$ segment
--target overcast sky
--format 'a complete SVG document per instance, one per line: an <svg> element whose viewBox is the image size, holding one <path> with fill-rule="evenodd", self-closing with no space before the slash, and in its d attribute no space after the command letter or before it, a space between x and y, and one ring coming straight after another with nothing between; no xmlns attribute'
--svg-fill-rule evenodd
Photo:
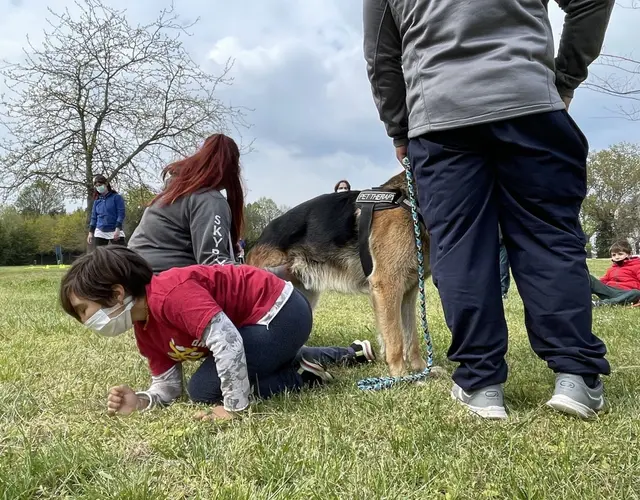
<svg viewBox="0 0 640 500"><path fill-rule="evenodd" d="M354 188L364 188L380 184L399 170L392 147L372 101L362 53L361 0L254 0L230 1L177 0L176 9L185 20L200 19L187 43L196 61L214 73L230 57L235 59L233 86L220 94L229 103L254 109L247 118L254 126L243 134L246 140L255 139L254 151L242 158L250 202L264 195L290 206L332 189L338 179L347 178ZM585 89L579 89L572 105L572 114L585 133L593 149L600 149L619 141L640 142L640 122L634 123L615 117L616 101ZM0 0L0 58L16 60L28 34L35 40L39 40L46 21L47 5L56 10L75 7L70 0ZM640 9L635 11L616 6L605 41L605 52L640 57ZM109 0L108 5L126 9L133 23L147 20L165 3L151 0ZM556 46L561 32L563 14L552 0L550 7ZM611 71L592 66L592 72L603 75Z"/></svg>

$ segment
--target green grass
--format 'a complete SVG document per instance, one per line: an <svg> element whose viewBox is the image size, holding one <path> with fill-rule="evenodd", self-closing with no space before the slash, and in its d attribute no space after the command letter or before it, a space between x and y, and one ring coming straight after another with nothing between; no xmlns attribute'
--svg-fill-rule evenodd
<svg viewBox="0 0 640 500"><path fill-rule="evenodd" d="M506 386L510 419L504 423L490 423L470 417L449 400L450 380L446 378L376 393L364 393L355 388L357 379L386 373L384 364L333 371L339 381L329 388L280 397L258 404L249 417L227 424L194 422L194 406L182 401L166 409L124 418L109 418L105 413L105 396L110 386L125 382L135 388L146 388L149 376L131 335L106 340L84 330L57 309L57 284L63 271L54 269L0 269L0 499L86 498L169 499L187 498L378 499L526 498L531 499L638 498L640 494L640 402L635 390L640 386L639 308L603 309L595 311L594 330L607 342L614 374L606 379L606 391L612 410L593 422L583 422L552 413L542 405L552 391L553 375L530 350L523 324L521 302L514 290L506 304L511 334L508 358L511 373ZM368 298L328 295L322 298L310 344L347 344L356 338L376 339ZM429 316L438 364L453 369L445 358L449 337L434 288L428 287ZM600 276L608 263L592 261L592 271Z"/></svg>

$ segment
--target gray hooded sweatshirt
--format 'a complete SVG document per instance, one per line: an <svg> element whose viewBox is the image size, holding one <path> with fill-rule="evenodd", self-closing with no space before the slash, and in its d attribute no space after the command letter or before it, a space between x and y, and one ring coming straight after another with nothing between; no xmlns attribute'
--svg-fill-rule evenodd
<svg viewBox="0 0 640 500"><path fill-rule="evenodd" d="M554 58L553 35L547 12L548 0L364 0L364 52L374 100L389 135L397 146L406 144L408 140L431 131L452 129L531 114L559 110L565 107L561 97L572 97L574 90L586 79L588 65L599 55L615 0L556 0L566 14L558 55Z"/></svg>
<svg viewBox="0 0 640 500"><path fill-rule="evenodd" d="M230 208L224 196L217 190L199 191L189 196L181 197L172 204L161 205L157 202L146 209L139 224L129 240L128 247L135 251L148 261L155 273L161 272L173 267L184 267L197 264L205 265L234 263L233 246L231 242L230 231L232 220Z"/></svg>

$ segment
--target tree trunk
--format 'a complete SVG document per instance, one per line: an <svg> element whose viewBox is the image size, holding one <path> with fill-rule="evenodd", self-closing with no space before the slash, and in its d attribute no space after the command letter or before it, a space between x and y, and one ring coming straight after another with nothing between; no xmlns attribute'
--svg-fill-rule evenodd
<svg viewBox="0 0 640 500"><path fill-rule="evenodd" d="M91 211L93 208L93 193L87 195L87 230L89 230L89 224L91 221Z"/></svg>
<svg viewBox="0 0 640 500"><path fill-rule="evenodd" d="M596 246L596 252L598 258L607 258L611 256L609 250L614 241L615 238L612 221L601 221L599 225L597 233Z"/></svg>
<svg viewBox="0 0 640 500"><path fill-rule="evenodd" d="M89 228L89 227L92 210L94 202L93 191L93 186L92 188L87 190L87 201L86 218L86 222L87 232Z"/></svg>

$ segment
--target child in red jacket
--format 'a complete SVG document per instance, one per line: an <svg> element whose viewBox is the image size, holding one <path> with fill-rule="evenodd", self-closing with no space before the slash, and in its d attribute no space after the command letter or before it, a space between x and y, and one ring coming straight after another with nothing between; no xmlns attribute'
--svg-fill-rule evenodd
<svg viewBox="0 0 640 500"><path fill-rule="evenodd" d="M202 361L187 385L191 400L216 405L211 414L197 413L201 419L228 418L248 408L252 396L267 397L287 390L294 391L304 386L321 384L332 378L322 365L338 363L347 364L372 361L375 357L368 341L356 341L349 347L305 347L312 325L312 310L303 295L288 282L265 270L245 265L199 265L170 269L154 276L150 265L135 252L122 246L101 247L77 260L61 282L60 299L65 312L103 336L117 336L133 328L139 352L148 360L152 381L149 390L137 392L125 385L113 387L108 397L107 409L110 414L128 415L132 412L169 404L182 394L182 361Z"/></svg>
<svg viewBox="0 0 640 500"><path fill-rule="evenodd" d="M631 247L627 241L618 241L610 249L612 265L600 280L590 275L592 294L598 296L599 300L593 302L593 306L614 305L625 305L634 304L640 301L640 257L631 256L632 251Z"/></svg>

